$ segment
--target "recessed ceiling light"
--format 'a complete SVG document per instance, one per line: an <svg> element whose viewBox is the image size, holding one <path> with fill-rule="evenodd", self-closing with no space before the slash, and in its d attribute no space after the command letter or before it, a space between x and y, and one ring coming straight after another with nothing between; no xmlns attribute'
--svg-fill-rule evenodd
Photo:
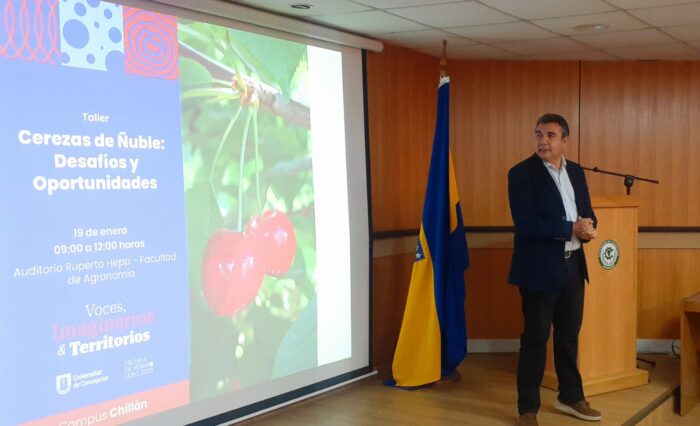
<svg viewBox="0 0 700 426"><path fill-rule="evenodd" d="M314 6L313 5L304 3L294 3L296 4L291 4L290 7L297 9L306 10L310 9Z"/></svg>
<svg viewBox="0 0 700 426"><path fill-rule="evenodd" d="M575 30L585 32L598 32L603 31L609 28L610 27L606 24L597 23L595 24L586 24L580 25L573 27Z"/></svg>

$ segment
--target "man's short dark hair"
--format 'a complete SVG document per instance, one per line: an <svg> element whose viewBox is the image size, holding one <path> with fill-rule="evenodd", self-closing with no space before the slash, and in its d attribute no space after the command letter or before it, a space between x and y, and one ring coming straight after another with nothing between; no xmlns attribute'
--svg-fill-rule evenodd
<svg viewBox="0 0 700 426"><path fill-rule="evenodd" d="M536 127L541 124L545 124L554 123L559 124L562 130L562 137L569 137L569 127L567 122L561 115L548 113L541 116L536 123Z"/></svg>

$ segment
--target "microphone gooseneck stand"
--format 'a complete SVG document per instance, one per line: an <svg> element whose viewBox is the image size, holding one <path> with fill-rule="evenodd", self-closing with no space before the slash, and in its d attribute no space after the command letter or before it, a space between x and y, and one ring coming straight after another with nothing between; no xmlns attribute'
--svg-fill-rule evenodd
<svg viewBox="0 0 700 426"><path fill-rule="evenodd" d="M631 188L633 185L635 180L638 180L655 184L659 184L658 180L639 177L637 176L602 170L597 167L592 168L581 166L583 170L589 170L597 173L601 173L615 176L624 177L624 184L626 188L626 194L629 195L631 194Z"/></svg>

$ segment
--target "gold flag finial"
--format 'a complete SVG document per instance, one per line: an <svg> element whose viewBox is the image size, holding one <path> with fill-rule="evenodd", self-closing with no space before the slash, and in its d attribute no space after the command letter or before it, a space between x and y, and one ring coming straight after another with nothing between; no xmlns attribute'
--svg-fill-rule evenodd
<svg viewBox="0 0 700 426"><path fill-rule="evenodd" d="M445 69L444 69L447 63L446 50L447 41L443 39L442 42L443 47L442 52L440 63L440 76L441 78L446 76L446 72Z"/></svg>

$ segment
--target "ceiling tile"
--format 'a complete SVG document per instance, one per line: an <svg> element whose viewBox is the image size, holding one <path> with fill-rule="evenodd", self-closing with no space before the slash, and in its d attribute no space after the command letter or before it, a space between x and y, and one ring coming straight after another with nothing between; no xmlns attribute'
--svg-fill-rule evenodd
<svg viewBox="0 0 700 426"><path fill-rule="evenodd" d="M452 3L457 0L353 0L357 3L365 5L382 9L387 9L405 7L420 6L436 4L443 3Z"/></svg>
<svg viewBox="0 0 700 426"><path fill-rule="evenodd" d="M678 42L678 43L658 45L634 47L630 47L611 49L607 49L608 52L625 59L644 60L649 60L675 58L687 55L692 55L698 52L694 49L683 43Z"/></svg>
<svg viewBox="0 0 700 426"><path fill-rule="evenodd" d="M635 9L629 10L629 13L655 26L674 26L700 23L700 3L687 4L672 6L648 8L644 9Z"/></svg>
<svg viewBox="0 0 700 426"><path fill-rule="evenodd" d="M237 3L262 9L273 11L284 14L296 16L311 16L369 10L369 7L359 4L349 0L226 0L231 3ZM304 3L314 6L307 10L293 8L289 6L296 3Z"/></svg>
<svg viewBox="0 0 700 426"><path fill-rule="evenodd" d="M638 8L642 8L673 5L680 4L685 4L700 1L700 0L606 0L610 3L621 8L625 9Z"/></svg>
<svg viewBox="0 0 700 426"><path fill-rule="evenodd" d="M619 47L636 46L659 44L665 44L674 43L676 40L656 29L644 29L631 31L591 34L570 37L574 39L598 49L610 49Z"/></svg>
<svg viewBox="0 0 700 426"><path fill-rule="evenodd" d="M592 61L615 60L620 60L620 58L611 54L610 53L598 50L589 50L591 51L571 52L567 52L552 54L531 55L530 58L537 60L548 60L552 61L561 60L570 61L568 60L580 61Z"/></svg>
<svg viewBox="0 0 700 426"><path fill-rule="evenodd" d="M238 3L355 33L376 37L389 43L414 49L438 56L442 53L442 39L448 40L448 57L507 59L577 60L644 59L700 60L700 0L235 0L223 0L232 3ZM610 26L603 32L594 33L575 30L574 26L598 23ZM294 9L288 6L301 1L315 6L309 10ZM569 37L558 37L559 33Z"/></svg>
<svg viewBox="0 0 700 426"><path fill-rule="evenodd" d="M536 25L541 26L555 32L566 35L577 35L590 34L588 32L575 29L573 28L580 25L595 24L604 24L609 27L602 32L622 31L645 28L650 26L630 16L623 12L611 12L609 13L577 16L539 20L533 21Z"/></svg>
<svg viewBox="0 0 700 426"><path fill-rule="evenodd" d="M314 21L340 28L353 32L369 34L376 34L417 30L428 29L426 26L413 22L404 19L379 10L368 11L340 14L318 16L311 18Z"/></svg>
<svg viewBox="0 0 700 426"><path fill-rule="evenodd" d="M378 35L377 37L390 43L411 48L422 49L436 47L442 48L442 39L447 41L447 51L453 46L468 44L475 44L475 41L468 40L462 37L447 33L443 31L434 29L428 30L391 33Z"/></svg>
<svg viewBox="0 0 700 426"><path fill-rule="evenodd" d="M473 58L488 59L514 59L518 57L518 55L484 44L476 44L472 45L457 46L451 49L448 49L448 58L459 59Z"/></svg>
<svg viewBox="0 0 700 426"><path fill-rule="evenodd" d="M691 41L700 40L700 23L695 25L690 25L669 27L665 27L661 28L661 30L680 40L685 41Z"/></svg>
<svg viewBox="0 0 700 426"><path fill-rule="evenodd" d="M582 51L590 50L590 47L573 40L563 37L557 38L509 42L503 42L493 43L493 45L500 48L517 54L524 55L554 54L556 53Z"/></svg>
<svg viewBox="0 0 700 426"><path fill-rule="evenodd" d="M549 38L555 37L558 35L523 21L515 22L486 25L473 26L454 28L448 28L449 32L482 42L505 41L512 41L536 39Z"/></svg>
<svg viewBox="0 0 700 426"><path fill-rule="evenodd" d="M470 1L426 6L395 9L391 9L391 13L402 16L427 25L441 28L507 22L516 20L516 19L475 2Z"/></svg>
<svg viewBox="0 0 700 426"><path fill-rule="evenodd" d="M526 0L481 0L481 2L506 13L525 19L549 18L578 15L599 13L603 12L614 11L615 9L601 0Z"/></svg>
<svg viewBox="0 0 700 426"><path fill-rule="evenodd" d="M688 43L688 44L696 49L698 53L696 54L694 58L692 55L687 55L691 58L689 59L700 60L700 41L692 41Z"/></svg>

